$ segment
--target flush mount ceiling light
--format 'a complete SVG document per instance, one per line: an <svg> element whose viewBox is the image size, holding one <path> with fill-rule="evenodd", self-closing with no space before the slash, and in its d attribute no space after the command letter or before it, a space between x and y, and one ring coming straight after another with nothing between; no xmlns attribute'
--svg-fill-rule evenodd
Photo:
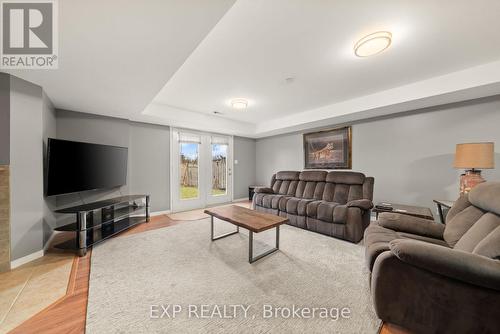
<svg viewBox="0 0 500 334"><path fill-rule="evenodd" d="M247 108L248 106L248 102L246 99L238 98L230 101L230 104L233 109L242 110Z"/></svg>
<svg viewBox="0 0 500 334"><path fill-rule="evenodd" d="M357 42L354 47L354 53L359 57L366 57L378 54L388 48L391 44L392 38L392 34L387 31L380 31L368 35L364 37Z"/></svg>

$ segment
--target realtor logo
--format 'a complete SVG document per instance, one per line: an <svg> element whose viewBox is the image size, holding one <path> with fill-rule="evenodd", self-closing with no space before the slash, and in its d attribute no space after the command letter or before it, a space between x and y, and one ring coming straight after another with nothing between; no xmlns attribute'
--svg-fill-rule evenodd
<svg viewBox="0 0 500 334"><path fill-rule="evenodd" d="M13 0L1 1L1 39L0 67L6 69L56 69L58 65L57 12L57 4L56 0L27 1Z"/></svg>

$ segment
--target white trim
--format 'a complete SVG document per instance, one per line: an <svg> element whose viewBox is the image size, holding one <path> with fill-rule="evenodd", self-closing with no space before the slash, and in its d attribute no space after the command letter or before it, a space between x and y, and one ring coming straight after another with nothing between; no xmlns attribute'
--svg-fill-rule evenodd
<svg viewBox="0 0 500 334"><path fill-rule="evenodd" d="M170 127L170 190L170 206L172 212L181 212L233 202L234 193L234 136L213 132L209 132L172 127ZM211 151L203 149L211 146L211 138L214 136L226 137L228 140L227 173L229 174L227 180L228 185L226 194L218 196L211 196L209 192L209 187L210 175L206 175L207 168L199 169L199 185L200 196L195 199L188 199L190 201L180 200L178 185L179 173L178 159L179 155L178 137L181 132L194 134L201 137L199 153L200 165L198 165L203 167L204 161L211 162Z"/></svg>
<svg viewBox="0 0 500 334"><path fill-rule="evenodd" d="M170 127L169 128L170 136L170 140L169 161L169 167L170 165L169 172L169 187L168 192L169 190L170 204L170 208L173 208L173 188L172 183L174 179L173 162L172 163L173 159L174 137L174 132L175 132L174 128Z"/></svg>
<svg viewBox="0 0 500 334"><path fill-rule="evenodd" d="M243 197L245 198L233 199L232 202L249 201L248 197Z"/></svg>
<svg viewBox="0 0 500 334"><path fill-rule="evenodd" d="M171 210L165 210L163 211L159 211L151 212L150 215L152 217L161 215L170 214L171 212Z"/></svg>
<svg viewBox="0 0 500 334"><path fill-rule="evenodd" d="M14 269L27 263L42 257L44 256L44 251L43 249L28 255L15 260L11 261L10 266L11 264L11 269Z"/></svg>
<svg viewBox="0 0 500 334"><path fill-rule="evenodd" d="M234 173L235 175L234 164L235 155L234 148L234 136L230 136L229 146L230 156L230 158L228 155L228 158L230 166L229 165L231 172L230 178L231 184L231 199L234 203Z"/></svg>
<svg viewBox="0 0 500 334"><path fill-rule="evenodd" d="M336 102L319 108L306 110L271 119L265 119L254 122L246 122L189 110L177 108L152 101L140 115L134 115L132 120L175 127L179 127L253 138L263 138L282 134L363 120L375 117L386 116L403 112L496 95L500 93L500 60L410 83L374 93Z"/></svg>

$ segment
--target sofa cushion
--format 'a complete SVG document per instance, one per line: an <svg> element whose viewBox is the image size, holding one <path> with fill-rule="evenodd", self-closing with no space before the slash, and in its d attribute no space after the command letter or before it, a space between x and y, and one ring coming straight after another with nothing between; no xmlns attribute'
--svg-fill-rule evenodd
<svg viewBox="0 0 500 334"><path fill-rule="evenodd" d="M295 193L298 182L297 180L290 181L286 180L284 181L282 181L281 185L278 191L279 194L284 194L292 196Z"/></svg>
<svg viewBox="0 0 500 334"><path fill-rule="evenodd" d="M385 251L389 251L389 242L397 238L398 237L395 231L390 230L380 226L375 223L371 223L367 228L364 235L365 254L365 258L368 265L370 271L372 270L374 262L379 255Z"/></svg>
<svg viewBox="0 0 500 334"><path fill-rule="evenodd" d="M285 212L289 214L292 214L302 216L306 216L307 204L313 201L314 200L308 199L304 199L293 197L290 198L286 200Z"/></svg>
<svg viewBox="0 0 500 334"><path fill-rule="evenodd" d="M376 223L371 223L365 231L364 238L365 252L366 260L370 270L371 270L378 255L385 251L389 251L389 242L396 239L406 239L417 240L448 247L445 241L428 237L416 235L415 234L398 232L381 226Z"/></svg>
<svg viewBox="0 0 500 334"><path fill-rule="evenodd" d="M492 213L488 212L483 215L460 239L453 248L468 252L472 252L479 243L482 240L498 227L500 226L500 217Z"/></svg>
<svg viewBox="0 0 500 334"><path fill-rule="evenodd" d="M322 198L324 190L325 182L305 181L302 180L298 183L294 198L295 197L299 198L314 199L319 200Z"/></svg>
<svg viewBox="0 0 500 334"><path fill-rule="evenodd" d="M274 193L272 189L268 187L255 187L254 189L254 193L270 193L270 194Z"/></svg>
<svg viewBox="0 0 500 334"><path fill-rule="evenodd" d="M326 177L326 182L336 183L340 184L357 185L361 185L363 184L365 179L365 175L363 173L353 172L349 172L335 171L333 172L329 172L327 176Z"/></svg>
<svg viewBox="0 0 500 334"><path fill-rule="evenodd" d="M444 230L443 237L450 247L454 247L460 239L472 226L475 223L480 219L484 212L478 208L474 206L468 206L462 211L456 214L451 220L447 222Z"/></svg>
<svg viewBox="0 0 500 334"><path fill-rule="evenodd" d="M468 207L472 205L469 201L468 198L468 194L463 194L457 199L452 207L448 212L445 220L447 225L447 223L452 219L459 213Z"/></svg>
<svg viewBox="0 0 500 334"><path fill-rule="evenodd" d="M323 201L318 205L317 210L317 219L327 222L334 223L345 223L345 218L347 214L347 207L334 202L327 202Z"/></svg>
<svg viewBox="0 0 500 334"><path fill-rule="evenodd" d="M473 253L491 258L500 260L500 226L494 230L487 235L483 240L481 240L473 250Z"/></svg>
<svg viewBox="0 0 500 334"><path fill-rule="evenodd" d="M327 171L304 171L299 173L299 180L304 181L323 182L325 181L327 175Z"/></svg>
<svg viewBox="0 0 500 334"><path fill-rule="evenodd" d="M371 200L365 199L361 199L357 200L349 201L347 204L348 207L357 207L363 210L368 210L372 208L373 208L373 204Z"/></svg>
<svg viewBox="0 0 500 334"><path fill-rule="evenodd" d="M299 180L299 176L300 172L294 171L281 171L276 173L276 180L280 180L285 181L285 180L290 181L295 180Z"/></svg>
<svg viewBox="0 0 500 334"><path fill-rule="evenodd" d="M349 200L349 194L351 186L346 184L336 184L335 186L335 190L332 201L338 203L342 204L346 204Z"/></svg>
<svg viewBox="0 0 500 334"><path fill-rule="evenodd" d="M320 200L317 200L310 202L307 204L306 213L307 216L313 218L317 218L317 211L319 204L323 203L325 201Z"/></svg>
<svg viewBox="0 0 500 334"><path fill-rule="evenodd" d="M337 203L324 201L318 205L317 212L317 219L327 222L329 222L333 223L333 211L336 206L340 204Z"/></svg>
<svg viewBox="0 0 500 334"><path fill-rule="evenodd" d="M262 206L263 204L263 199L266 194L267 193L255 193L253 199L254 204L258 206Z"/></svg>
<svg viewBox="0 0 500 334"><path fill-rule="evenodd" d="M363 187L363 198L366 199L373 200L374 179L373 177L372 177L365 177L365 180L362 187Z"/></svg>
<svg viewBox="0 0 500 334"><path fill-rule="evenodd" d="M257 204L259 205L266 208L278 209L279 207L279 202L281 198L286 197L285 195L273 194L263 194L261 204Z"/></svg>
<svg viewBox="0 0 500 334"><path fill-rule="evenodd" d="M363 199L363 186L361 185L350 185L349 187L347 199L347 202L349 202Z"/></svg>
<svg viewBox="0 0 500 334"><path fill-rule="evenodd" d="M469 201L475 206L487 211L500 215L500 181L496 182L488 182L482 183L478 185L471 190L469 194Z"/></svg>

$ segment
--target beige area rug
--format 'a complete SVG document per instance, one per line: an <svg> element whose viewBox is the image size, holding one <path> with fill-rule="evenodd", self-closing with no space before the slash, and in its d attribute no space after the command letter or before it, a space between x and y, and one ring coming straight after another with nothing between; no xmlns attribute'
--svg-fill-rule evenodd
<svg viewBox="0 0 500 334"><path fill-rule="evenodd" d="M87 316L86 333L377 333L380 323L373 311L368 285L368 274L364 268L364 247L286 225L281 227L280 250L252 264L248 264L248 236L242 228L239 234L211 242L209 220L205 219L110 240L93 248ZM258 253L274 244L274 230L255 234L255 250ZM216 220L216 234L235 229L232 225Z"/></svg>

